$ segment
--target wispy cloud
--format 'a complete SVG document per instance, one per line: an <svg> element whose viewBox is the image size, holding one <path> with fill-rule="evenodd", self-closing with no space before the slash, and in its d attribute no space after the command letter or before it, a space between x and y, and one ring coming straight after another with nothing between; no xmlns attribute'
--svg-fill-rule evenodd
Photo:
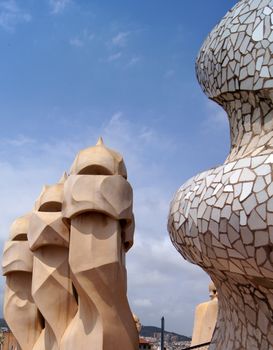
<svg viewBox="0 0 273 350"><path fill-rule="evenodd" d="M151 307L152 305L152 303L150 299L142 298L144 299L135 299L133 302L134 305L138 307L144 308Z"/></svg>
<svg viewBox="0 0 273 350"><path fill-rule="evenodd" d="M112 38L111 42L113 46L118 47L125 47L127 44L128 38L131 33L131 32L127 31L129 32L120 32Z"/></svg>
<svg viewBox="0 0 273 350"><path fill-rule="evenodd" d="M71 0L49 0L49 6L50 4L52 14L56 14L55 15L62 13L65 9L71 2Z"/></svg>
<svg viewBox="0 0 273 350"><path fill-rule="evenodd" d="M112 54L108 56L107 61L110 62L116 61L120 59L122 57L122 53L121 52L117 52L117 53Z"/></svg>
<svg viewBox="0 0 273 350"><path fill-rule="evenodd" d="M127 67L131 67L135 65L140 62L141 58L140 56L132 56L127 65Z"/></svg>
<svg viewBox="0 0 273 350"><path fill-rule="evenodd" d="M0 144L4 145L8 145L16 147L21 147L26 145L33 144L36 142L35 140L24 135L18 135L18 137L14 138L0 140Z"/></svg>
<svg viewBox="0 0 273 350"><path fill-rule="evenodd" d="M141 132L140 133L139 137L144 140L147 141L151 141L154 136L154 132L153 130L146 127L143 127Z"/></svg>
<svg viewBox="0 0 273 350"><path fill-rule="evenodd" d="M134 37L138 34L144 30L138 29L134 29L130 30L124 31L119 31L115 30L114 34L106 41L105 45L109 52L108 58L105 60L109 62L115 61L123 56L122 65L123 68L128 68L136 65L141 60L141 56L137 53L133 53L130 49L129 41L133 41Z"/></svg>
<svg viewBox="0 0 273 350"><path fill-rule="evenodd" d="M78 47L83 47L84 45L84 41L76 37L75 38L71 38L69 42L71 46Z"/></svg>
<svg viewBox="0 0 273 350"><path fill-rule="evenodd" d="M111 63L112 62L120 60L122 58L123 58L122 62L122 66L124 69L128 69L136 65L141 61L141 57L140 56L136 56L128 57L129 56L123 53L125 52L121 51L120 51L113 53L109 54L109 55L106 60L102 60L102 61Z"/></svg>
<svg viewBox="0 0 273 350"><path fill-rule="evenodd" d="M112 124L113 124L117 123L122 124L125 122L121 120L123 119L121 118L124 118L124 116L123 112L119 111L118 111L114 113L111 117L109 121L110 126Z"/></svg>
<svg viewBox="0 0 273 350"><path fill-rule="evenodd" d="M7 31L12 32L14 31L16 26L21 23L25 23L30 22L32 17L29 13L25 11L20 8L15 0L3 0L5 1L0 1L0 26Z"/></svg>
<svg viewBox="0 0 273 350"><path fill-rule="evenodd" d="M90 32L86 29L83 32L78 35L73 37L69 40L69 44L72 46L79 48L87 45L94 40L96 36L95 35L94 33Z"/></svg>

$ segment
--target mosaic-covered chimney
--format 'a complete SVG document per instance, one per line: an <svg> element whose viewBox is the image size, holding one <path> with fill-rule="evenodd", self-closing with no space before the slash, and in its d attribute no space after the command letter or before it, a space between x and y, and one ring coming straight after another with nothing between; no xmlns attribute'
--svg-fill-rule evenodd
<svg viewBox="0 0 273 350"><path fill-rule="evenodd" d="M168 227L173 244L185 259L200 266L210 275L218 290L219 307L218 320L210 349L224 350L236 350L273 349L273 198L272 168L273 122L273 2L269 0L242 0L232 9L213 30L206 40L198 56L196 66L197 76L202 88L209 98L221 105L227 112L230 124L231 149L224 165L202 173L191 179L178 190L171 204Z"/></svg>

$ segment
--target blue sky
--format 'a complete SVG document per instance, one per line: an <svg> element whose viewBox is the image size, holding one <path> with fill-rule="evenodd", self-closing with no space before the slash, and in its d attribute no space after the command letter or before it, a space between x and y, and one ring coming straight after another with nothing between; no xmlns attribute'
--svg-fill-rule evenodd
<svg viewBox="0 0 273 350"><path fill-rule="evenodd" d="M44 183L55 183L64 170L68 170L78 150L96 143L97 138L101 135L107 145L118 150L124 155L131 183L134 189L136 222L135 245L127 256L129 295L131 307L145 325L159 325L161 315L166 315L166 328L191 336L195 304L208 299L207 287L208 278L201 270L184 261L171 245L166 228L169 203L176 189L188 178L201 171L223 162L229 150L229 132L225 113L204 95L197 82L194 69L195 59L202 42L213 27L237 1L199 0L194 1L176 0L118 0L112 1L94 0L0 0L0 161L1 169L0 236L1 245L8 236L9 225L15 217L30 210Z"/></svg>

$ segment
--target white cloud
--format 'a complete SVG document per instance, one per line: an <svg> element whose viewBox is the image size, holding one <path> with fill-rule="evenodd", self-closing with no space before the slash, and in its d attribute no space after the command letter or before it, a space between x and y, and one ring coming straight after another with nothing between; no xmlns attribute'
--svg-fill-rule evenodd
<svg viewBox="0 0 273 350"><path fill-rule="evenodd" d="M5 145L9 145L19 147L23 146L27 144L31 144L35 143L35 140L31 138L27 137L23 135L18 135L18 137L9 139L4 139L0 141L1 144Z"/></svg>
<svg viewBox="0 0 273 350"><path fill-rule="evenodd" d="M7 31L13 32L15 29L16 25L20 24L21 23L26 23L31 21L31 15L25 11L19 8L18 3L14 0L3 0L5 1L0 1L0 27L1 27Z"/></svg>
<svg viewBox="0 0 273 350"><path fill-rule="evenodd" d="M117 52L117 53L112 54L108 56L107 61L110 62L116 61L120 59L122 57L122 53L121 52Z"/></svg>
<svg viewBox="0 0 273 350"><path fill-rule="evenodd" d="M86 29L83 32L78 35L73 37L69 40L69 44L72 46L77 47L77 48L82 47L87 45L94 40L96 36L95 35L94 33L90 32Z"/></svg>
<svg viewBox="0 0 273 350"><path fill-rule="evenodd" d="M140 138L145 139L143 140L147 141L151 140L154 136L154 134L153 130L150 129L146 127L143 127L140 134Z"/></svg>
<svg viewBox="0 0 273 350"><path fill-rule="evenodd" d="M133 56L129 61L127 65L127 67L130 67L136 65L141 60L140 56Z"/></svg>
<svg viewBox="0 0 273 350"><path fill-rule="evenodd" d="M116 112L112 115L112 116L109 121L110 124L118 122L121 124L125 123L124 122L124 119L122 122L122 119L124 116L123 112L119 111L118 111Z"/></svg>
<svg viewBox="0 0 273 350"><path fill-rule="evenodd" d="M152 305L152 304L151 300L144 298L142 299L137 299L133 301L133 304L138 307L144 308L151 307Z"/></svg>
<svg viewBox="0 0 273 350"><path fill-rule="evenodd" d="M115 147L120 147L121 146L126 149L128 145L130 150L134 149L133 154L137 152L137 148L139 151L143 149L143 146L140 147L141 141L144 146L149 140L150 142L149 136L153 135L154 133L152 129L144 126L138 127L136 125L132 125L126 118L122 111L116 111L110 118L104 126L103 129L103 134L108 138L115 142ZM132 133L134 135L135 145L132 141ZM148 141L145 143L142 141Z"/></svg>
<svg viewBox="0 0 273 350"><path fill-rule="evenodd" d="M166 227L169 203L173 194L171 188L173 188L171 173L174 169L165 169L164 162L154 162L154 151L169 150L168 138L165 134L159 135L149 127L130 122L122 111L117 111L102 125L85 130L83 134L73 140L65 140L43 143L23 142L29 137L20 135L17 139L22 141L21 147L12 139L4 148L4 141L0 142L3 146L6 156L0 153L1 180L0 185L1 200L0 205L0 239L2 243L8 236L9 226L12 220L30 210L43 185L56 182L64 171L69 168L78 150L95 143L98 136L102 136L106 145L119 151L124 157L128 172L128 178L134 189L134 209L136 220L135 243L127 255L128 287L128 294L132 309L140 318L142 323L146 325L158 325L163 314L166 318L167 328L187 335L191 334L194 312L196 304L207 299L207 288L208 278L200 269L184 261L171 244Z"/></svg>
<svg viewBox="0 0 273 350"><path fill-rule="evenodd" d="M69 42L71 46L78 47L83 47L84 45L84 44L83 40L80 39L76 37L71 39L70 40Z"/></svg>
<svg viewBox="0 0 273 350"><path fill-rule="evenodd" d="M110 53L107 59L108 62L116 61L122 57L124 57L123 62L123 68L129 68L136 65L136 64L140 62L141 59L140 55L129 53L127 48L128 44L129 37L139 32L141 30L134 30L130 31L121 31L119 32L108 41L106 42L106 46Z"/></svg>
<svg viewBox="0 0 273 350"><path fill-rule="evenodd" d="M130 32L120 32L112 38L111 42L113 46L120 47L125 47L127 44L128 38L130 34Z"/></svg>
<svg viewBox="0 0 273 350"><path fill-rule="evenodd" d="M55 15L62 13L65 9L71 2L71 0L49 0L49 4L51 8L52 14L57 14Z"/></svg>

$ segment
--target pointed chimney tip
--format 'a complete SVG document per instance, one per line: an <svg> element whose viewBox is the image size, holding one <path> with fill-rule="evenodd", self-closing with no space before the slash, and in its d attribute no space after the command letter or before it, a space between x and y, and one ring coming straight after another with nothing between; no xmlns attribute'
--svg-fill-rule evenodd
<svg viewBox="0 0 273 350"><path fill-rule="evenodd" d="M99 137L99 138L96 145L99 146L100 145L104 145L104 143L102 137Z"/></svg>
<svg viewBox="0 0 273 350"><path fill-rule="evenodd" d="M68 176L66 172L64 172L58 182L58 183L62 184L67 180Z"/></svg>

